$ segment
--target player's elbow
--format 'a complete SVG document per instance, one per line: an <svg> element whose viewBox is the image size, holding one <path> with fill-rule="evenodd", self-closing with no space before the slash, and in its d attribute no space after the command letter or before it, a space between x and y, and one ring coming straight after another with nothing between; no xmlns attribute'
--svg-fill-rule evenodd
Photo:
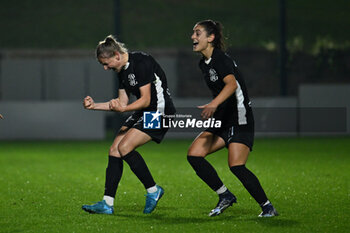
<svg viewBox="0 0 350 233"><path fill-rule="evenodd" d="M230 84L230 88L232 93L234 93L238 87L237 82L233 82L231 83Z"/></svg>
<svg viewBox="0 0 350 233"><path fill-rule="evenodd" d="M150 103L151 103L151 99L148 97L144 97L143 102L143 108L145 108L149 107Z"/></svg>

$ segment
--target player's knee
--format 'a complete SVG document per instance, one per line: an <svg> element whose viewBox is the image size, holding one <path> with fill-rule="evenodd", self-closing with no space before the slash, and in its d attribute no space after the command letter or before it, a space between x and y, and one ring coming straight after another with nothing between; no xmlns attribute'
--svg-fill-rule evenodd
<svg viewBox="0 0 350 233"><path fill-rule="evenodd" d="M191 155L193 150L190 148L192 147L190 147L187 152L187 155Z"/></svg>
<svg viewBox="0 0 350 233"><path fill-rule="evenodd" d="M238 166L245 165L245 164L247 160L245 157L231 157L233 156L229 157L228 161L228 165L229 167Z"/></svg>
<svg viewBox="0 0 350 233"><path fill-rule="evenodd" d="M205 157L207 154L208 153L204 150L199 148L191 147L190 147L187 152L187 155L199 157Z"/></svg>
<svg viewBox="0 0 350 233"><path fill-rule="evenodd" d="M240 160L229 160L228 162L228 166L231 168L232 167L244 165L246 164Z"/></svg>
<svg viewBox="0 0 350 233"><path fill-rule="evenodd" d="M109 155L111 155L115 156L120 157L118 147L113 145L112 145L109 150Z"/></svg>
<svg viewBox="0 0 350 233"><path fill-rule="evenodd" d="M125 156L126 155L134 149L128 142L122 142L120 143L119 143L118 147L118 151L121 156Z"/></svg>

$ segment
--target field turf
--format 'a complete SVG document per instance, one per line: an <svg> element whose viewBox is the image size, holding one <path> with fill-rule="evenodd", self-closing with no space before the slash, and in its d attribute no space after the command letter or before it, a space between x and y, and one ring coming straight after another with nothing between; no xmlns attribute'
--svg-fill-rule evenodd
<svg viewBox="0 0 350 233"><path fill-rule="evenodd" d="M211 218L206 215L217 204L217 196L195 174L186 160L186 151L191 141L183 140L166 140L161 144L150 143L139 149L147 163L157 183L164 187L165 193L158 206L152 214L145 216L142 212L145 200L145 190L126 164L121 182L118 189L114 215L110 216L89 214L81 210L81 206L101 200L103 193L105 171L110 140L102 141L67 141L63 142L9 141L0 141L0 232L188 232L250 232L348 232L350 212L349 190L350 158L350 138L273 138L269 139L257 139L247 165L258 177L268 196L281 215L270 219L261 219L256 216L261 212L259 207L228 169L225 149L208 157L226 185L238 197L238 204L228 209L221 216Z"/></svg>

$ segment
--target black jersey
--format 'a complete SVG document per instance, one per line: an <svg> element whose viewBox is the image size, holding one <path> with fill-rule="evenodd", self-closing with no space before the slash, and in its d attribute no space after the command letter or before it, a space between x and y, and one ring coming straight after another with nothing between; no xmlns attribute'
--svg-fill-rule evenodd
<svg viewBox="0 0 350 233"><path fill-rule="evenodd" d="M168 115L175 113L175 108L173 104L167 84L166 76L164 72L160 66L153 57L145 53L141 52L129 52L129 59L127 65L119 73L119 89L125 89L128 94L130 93L136 96L137 100L141 97L139 88L147 84L151 83L151 98L150 105L141 111L159 111Z"/></svg>
<svg viewBox="0 0 350 233"><path fill-rule="evenodd" d="M221 91L225 85L223 80L228 74L233 74L237 82L237 88L235 92L229 98L219 105L213 117L216 119L221 120L223 126L234 125L244 125L248 124L253 123L253 117L249 99L245 83L239 71L235 62L225 53L219 49L214 49L211 57L209 60L205 60L203 56L199 63L199 66L204 75L206 83L211 91L214 99Z"/></svg>

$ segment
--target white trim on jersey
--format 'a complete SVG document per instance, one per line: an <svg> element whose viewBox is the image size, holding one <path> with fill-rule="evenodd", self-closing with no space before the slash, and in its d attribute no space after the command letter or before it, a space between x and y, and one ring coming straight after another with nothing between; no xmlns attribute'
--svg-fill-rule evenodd
<svg viewBox="0 0 350 233"><path fill-rule="evenodd" d="M165 105L164 90L162 87L162 82L159 77L158 77L156 73L154 73L156 80L154 82L156 90L157 96L157 110L162 113L164 114Z"/></svg>
<svg viewBox="0 0 350 233"><path fill-rule="evenodd" d="M210 58L204 61L207 65L211 62L212 58L210 56Z"/></svg>
<svg viewBox="0 0 350 233"><path fill-rule="evenodd" d="M237 84L237 88L235 92L236 97L237 101L237 105L238 119L238 124L241 125L247 124L246 111L246 109L244 105L244 97L243 92L240 85L238 81L236 79Z"/></svg>
<svg viewBox="0 0 350 233"><path fill-rule="evenodd" d="M125 70L127 70L130 64L130 62L127 62L125 66L122 68Z"/></svg>

